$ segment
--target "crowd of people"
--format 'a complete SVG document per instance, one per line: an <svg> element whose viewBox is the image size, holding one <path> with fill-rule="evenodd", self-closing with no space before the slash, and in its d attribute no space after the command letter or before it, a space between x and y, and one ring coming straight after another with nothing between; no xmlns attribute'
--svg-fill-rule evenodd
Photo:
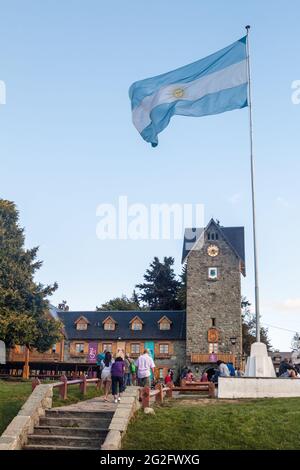
<svg viewBox="0 0 300 470"><path fill-rule="evenodd" d="M104 400L107 401L111 390L115 404L121 400L121 393L125 390L126 386L135 385L143 387L150 386L154 380L155 365L148 349L145 349L143 353L135 360L126 355L123 350L118 350L115 359L109 350L97 356L98 376L101 380L101 383L104 390ZM196 377L192 371L186 365L181 371L180 379L184 379L189 382L197 381L206 382L210 381L217 383L219 377L243 377L244 373L240 367L235 368L232 362L226 363L220 360L216 362L218 367L209 371L204 371L200 377ZM279 372L278 376L281 378L300 378L300 372L297 366L293 365L287 358L284 358L279 367ZM164 381L165 384L174 383L174 369L169 369Z"/></svg>
<svg viewBox="0 0 300 470"><path fill-rule="evenodd" d="M142 355L140 355L136 361L125 354L123 350L118 350L115 359L109 350L97 356L98 376L101 380L101 383L104 390L104 401L109 401L110 390L116 404L121 400L121 394L126 388L126 386L134 385L138 385L142 387L151 385L151 375L154 376L155 365L148 349L145 349Z"/></svg>

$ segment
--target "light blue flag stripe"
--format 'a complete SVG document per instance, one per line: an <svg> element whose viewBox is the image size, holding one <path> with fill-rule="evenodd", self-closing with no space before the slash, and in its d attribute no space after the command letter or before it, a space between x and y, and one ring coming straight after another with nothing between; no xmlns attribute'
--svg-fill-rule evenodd
<svg viewBox="0 0 300 470"><path fill-rule="evenodd" d="M246 36L231 45L203 59L170 72L133 83L129 91L132 106L133 120L135 126L145 140L155 146L158 142L157 136L168 124L174 113L189 116L201 116L220 113L247 106L247 84L246 47Z"/></svg>
<svg viewBox="0 0 300 470"><path fill-rule="evenodd" d="M217 114L248 106L247 105L247 83L236 87L228 89L209 95L207 95L192 103L185 100L179 100L175 102L167 104L162 104L154 108L151 112L151 117L152 123L145 128L141 133L144 140L150 143L155 147L158 143L157 136L162 130L166 128L170 121L171 117L175 114L187 116L199 117L207 115Z"/></svg>

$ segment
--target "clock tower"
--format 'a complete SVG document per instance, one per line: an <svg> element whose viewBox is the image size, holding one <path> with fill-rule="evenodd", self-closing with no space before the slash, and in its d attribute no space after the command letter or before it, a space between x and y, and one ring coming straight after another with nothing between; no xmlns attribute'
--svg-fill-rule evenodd
<svg viewBox="0 0 300 470"><path fill-rule="evenodd" d="M186 349L187 361L192 364L200 366L202 370L207 368L219 359L225 362L232 361L238 363L241 357L242 349L241 293L241 274L245 275L244 227L222 227L212 219L206 228L186 229L183 250L183 262L187 263Z"/></svg>

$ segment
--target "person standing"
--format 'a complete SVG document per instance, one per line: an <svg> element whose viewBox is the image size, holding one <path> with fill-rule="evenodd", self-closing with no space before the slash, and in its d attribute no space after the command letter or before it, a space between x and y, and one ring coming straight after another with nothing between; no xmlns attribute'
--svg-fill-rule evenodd
<svg viewBox="0 0 300 470"><path fill-rule="evenodd" d="M125 355L125 361L124 359L125 364L125 368L124 383L124 388L131 385L131 379L130 366L131 362L129 356L127 355Z"/></svg>
<svg viewBox="0 0 300 470"><path fill-rule="evenodd" d="M124 390L124 383L125 363L123 357L119 356L117 357L116 357L115 361L112 365L111 369L112 387L112 393L114 397L114 402L117 403L121 398L121 394Z"/></svg>
<svg viewBox="0 0 300 470"><path fill-rule="evenodd" d="M164 382L166 385L173 382L172 371L173 370L169 369L167 374L164 380Z"/></svg>
<svg viewBox="0 0 300 470"><path fill-rule="evenodd" d="M104 388L104 392L105 396L104 397L104 401L108 401L108 396L111 386L112 381L111 374L111 370L113 362L112 356L110 352L108 351L107 351L104 358L101 362L101 366L102 370L101 375L101 381L102 385Z"/></svg>
<svg viewBox="0 0 300 470"><path fill-rule="evenodd" d="M202 376L201 377L200 382L208 382L208 376L207 372L203 372Z"/></svg>
<svg viewBox="0 0 300 470"><path fill-rule="evenodd" d="M137 367L134 360L131 360L130 364L130 368L131 380L132 385L136 385L136 377Z"/></svg>
<svg viewBox="0 0 300 470"><path fill-rule="evenodd" d="M224 362L219 360L217 363L219 371L219 376L222 377L230 377L230 372L227 366Z"/></svg>
<svg viewBox="0 0 300 470"><path fill-rule="evenodd" d="M155 365L153 360L149 353L149 349L145 349L143 354L139 356L139 357L136 362L137 370L137 374L138 378L139 386L143 387L147 386L150 387L151 385L150 380L151 372L151 370L154 378Z"/></svg>

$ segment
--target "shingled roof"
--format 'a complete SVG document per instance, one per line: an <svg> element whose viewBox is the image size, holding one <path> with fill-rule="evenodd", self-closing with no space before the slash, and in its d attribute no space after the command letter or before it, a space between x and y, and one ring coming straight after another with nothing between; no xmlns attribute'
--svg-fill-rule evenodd
<svg viewBox="0 0 300 470"><path fill-rule="evenodd" d="M187 228L185 231L183 246L182 259L182 263L184 262L189 254L193 249L195 245L201 236L213 225L221 234L225 240L231 247L235 253L241 261L243 266L242 271L245 276L245 257L244 234L244 227L225 227L221 226L214 221L212 218L207 226L208 227L192 228Z"/></svg>
<svg viewBox="0 0 300 470"><path fill-rule="evenodd" d="M68 312L57 311L58 316L63 323L67 339L72 340L119 340L186 340L186 311L92 311L88 312L84 311L66 311ZM158 322L163 316L167 316L171 320L172 324L170 330L160 330ZM77 330L75 323L80 316L86 317L90 323L86 330ZM115 330L104 330L103 326L103 322L108 316L112 316L116 322L116 326ZM130 321L137 315L143 322L143 329L132 331Z"/></svg>

